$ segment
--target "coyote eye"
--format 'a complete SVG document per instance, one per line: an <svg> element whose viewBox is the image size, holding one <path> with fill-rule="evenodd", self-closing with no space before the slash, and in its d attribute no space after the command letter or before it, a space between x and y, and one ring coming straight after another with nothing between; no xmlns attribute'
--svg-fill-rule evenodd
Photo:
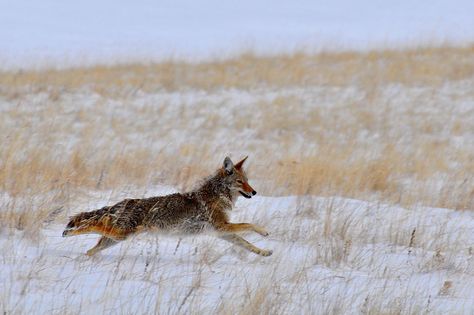
<svg viewBox="0 0 474 315"><path fill-rule="evenodd" d="M242 184L244 183L240 180L237 180L237 183Z"/></svg>

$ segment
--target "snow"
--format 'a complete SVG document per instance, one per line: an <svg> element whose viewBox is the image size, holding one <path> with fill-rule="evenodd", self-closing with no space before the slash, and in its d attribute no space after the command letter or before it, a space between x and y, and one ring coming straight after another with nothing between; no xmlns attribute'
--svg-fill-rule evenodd
<svg viewBox="0 0 474 315"><path fill-rule="evenodd" d="M63 226L55 222L42 228L40 238L31 241L18 230L0 234L1 259L0 264L0 308L9 313L131 313L140 314L161 312L172 313L215 313L222 307L231 312L244 312L247 306L258 312L258 303L252 299L261 294L265 300L274 301L274 313L330 313L357 314L367 309L406 313L413 312L469 314L474 307L474 252L474 213L422 207L411 209L337 197L294 196L280 197L256 197L249 200L239 200L232 214L232 222L249 221L266 227L272 234L267 238L250 234L245 237L260 247L275 250L271 257L259 257L211 236L186 237L182 239L152 234L141 234L104 251L96 257L90 258L82 254L96 243L97 236L89 235L61 238ZM103 206L110 197L110 191L93 191L84 204L75 204L74 210ZM154 195L172 192L170 187L158 187L147 194Z"/></svg>
<svg viewBox="0 0 474 315"><path fill-rule="evenodd" d="M305 48L310 50L347 48L362 49L384 46L397 47L442 42L465 43L474 41L474 20L471 14L474 10L474 2L466 0L435 0L383 2L372 0L353 1L341 0L327 2L306 0L295 2L277 0L225 2L213 0L197 1L184 0L178 1L117 1L107 0L63 1L51 0L39 1L18 0L14 1L0 0L0 66L4 68L22 68L48 66L68 66L99 63L109 63L133 61L143 62L173 57L192 59L223 57L249 49L265 54Z"/></svg>

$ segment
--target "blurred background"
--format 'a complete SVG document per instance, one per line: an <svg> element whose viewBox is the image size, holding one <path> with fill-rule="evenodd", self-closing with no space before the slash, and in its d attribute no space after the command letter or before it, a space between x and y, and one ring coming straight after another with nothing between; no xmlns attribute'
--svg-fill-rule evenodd
<svg viewBox="0 0 474 315"><path fill-rule="evenodd" d="M473 154L474 108L472 87L474 71L474 20L470 16L474 3L467 1L404 1L388 4L371 1L297 2L273 1L226 3L219 1L133 1L67 2L50 0L37 2L22 1L0 2L1 73L0 78L0 133L3 141L0 156L0 189L11 196L35 194L49 202L62 204L65 194L107 189L136 191L154 185L171 185L180 189L189 189L200 178L219 166L226 154L236 159L250 154L249 170L260 191L267 195L334 195L411 205L416 204L462 209L473 208Z"/></svg>

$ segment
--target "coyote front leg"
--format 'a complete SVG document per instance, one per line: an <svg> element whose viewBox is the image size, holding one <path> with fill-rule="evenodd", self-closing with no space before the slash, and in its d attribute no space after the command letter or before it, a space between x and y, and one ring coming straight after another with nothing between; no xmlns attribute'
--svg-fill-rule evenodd
<svg viewBox="0 0 474 315"><path fill-rule="evenodd" d="M247 223L224 223L217 228L221 232L228 232L232 234L234 233L248 231L252 231L257 233L263 236L268 236L269 234L264 228L253 224Z"/></svg>
<svg viewBox="0 0 474 315"><path fill-rule="evenodd" d="M99 240L97 244L92 248L88 250L86 254L89 256L91 256L98 252L102 250L110 247L118 243L119 241L103 236L99 239Z"/></svg>
<svg viewBox="0 0 474 315"><path fill-rule="evenodd" d="M235 245L237 245L246 249L256 254L263 256L268 256L272 255L273 252L271 250L267 250L261 249L255 246L241 237L235 234L229 234L225 235L222 235L219 237Z"/></svg>

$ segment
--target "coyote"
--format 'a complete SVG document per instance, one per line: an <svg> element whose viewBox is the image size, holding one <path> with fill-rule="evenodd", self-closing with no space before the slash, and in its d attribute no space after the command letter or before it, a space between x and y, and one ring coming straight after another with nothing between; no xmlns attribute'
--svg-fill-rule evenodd
<svg viewBox="0 0 474 315"><path fill-rule="evenodd" d="M221 238L236 245L240 246L256 254L269 257L273 251L258 248L237 234L238 232L252 231L264 236L268 236L267 231L262 227L248 223L230 223L228 211L232 209L239 194L249 199L257 193L249 184L243 165L247 157L234 165L230 158L226 157L221 168L213 175L204 180L200 187L195 190L185 193L176 193L165 196L159 196L141 199L126 199L112 206L106 206L101 209L80 213L72 217L62 235L69 236L90 233L102 235L97 244L85 253L91 256L126 239L130 235L140 232L149 231L184 234L195 234L207 231L213 231Z"/></svg>

